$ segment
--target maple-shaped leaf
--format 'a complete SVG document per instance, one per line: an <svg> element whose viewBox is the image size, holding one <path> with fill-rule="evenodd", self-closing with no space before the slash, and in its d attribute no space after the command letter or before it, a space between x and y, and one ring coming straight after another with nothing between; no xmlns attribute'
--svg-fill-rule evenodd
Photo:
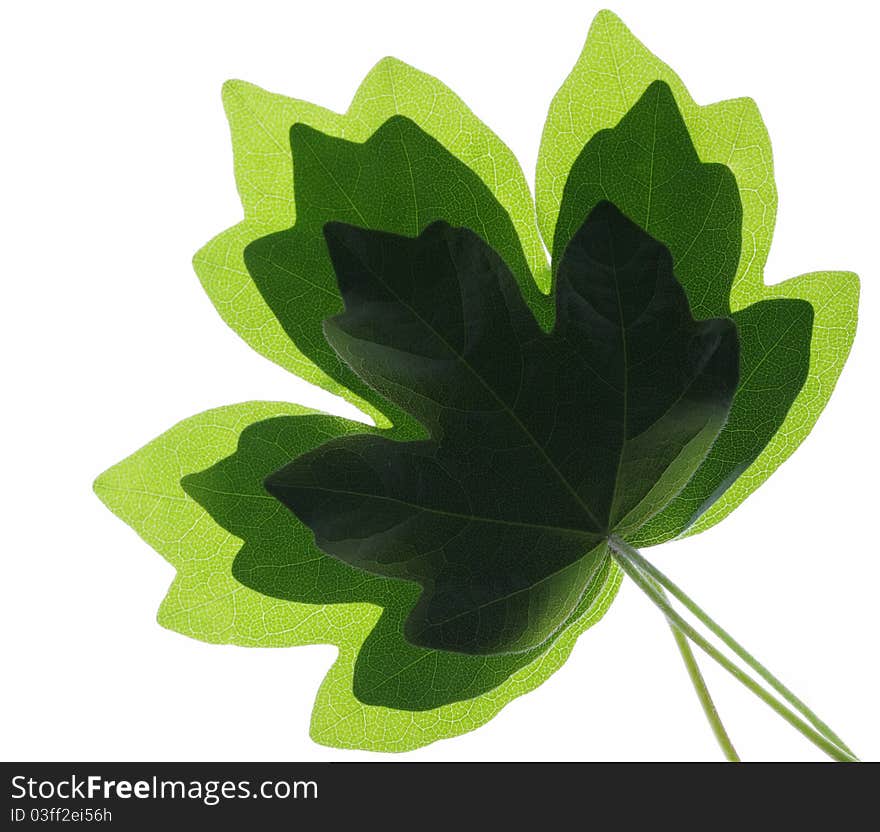
<svg viewBox="0 0 880 832"><path fill-rule="evenodd" d="M195 639L255 646L334 643L340 655L319 690L310 728L316 741L342 747L400 751L471 730L491 718L510 701L540 684L565 661L579 634L603 616L621 582L621 569L609 557L555 637L529 652L484 657L420 648L401 639L402 621L420 587L403 581L375 579L391 589L387 601L332 589L357 586L358 571L339 562L332 570L296 518L271 502L258 482L282 453L292 459L308 448L323 417L289 405L250 402L188 418L100 477L95 486L104 501L176 567L178 573L160 611L160 623ZM411 440L424 431L417 421L359 378L324 340L321 319L343 308L320 236L323 222L337 220L413 236L435 219L470 227L502 255L545 332L552 321L552 301L544 303L552 282L526 180L512 152L440 81L394 59L384 59L367 75L344 115L233 80L223 86L244 220L204 245L193 260L198 276L221 316L254 349L293 372L357 404L390 438ZM833 388L854 336L859 281L849 272L819 272L767 287L761 279L775 220L776 198L769 138L754 102L745 98L699 107L672 70L644 48L612 13L599 12L577 64L551 105L540 148L536 189L537 217L546 248L553 248L564 194L573 167L597 132L617 126L657 78L669 85L700 163L721 163L733 172L742 207L742 246L728 301L731 315L766 297L807 300L813 316L807 376L780 424L760 424L770 441L750 428L732 437L761 451L706 511L706 488L691 505L688 534L715 524L767 478L809 432ZM284 299L283 273L273 288L243 256L248 246L294 225L309 230L317 256L301 271L295 258L285 257L289 284L299 295ZM681 529L677 500L632 534L630 543L656 543ZM776 414L795 386L761 383L790 358L779 353L762 363L749 383L758 396L772 396ZM422 174L452 173L447 181L410 182L415 167L388 162L417 148L429 151ZM686 269L678 271L697 317L721 314L692 292ZM317 153L293 159L290 128L297 124ZM228 494L210 492L211 484L237 467L246 472ZM269 535L282 530L279 514L298 527L289 544L272 549ZM278 448L261 456L252 438L269 435L283 421ZM743 365L751 361L748 322L739 318ZM357 190L363 160L372 164L371 188ZM678 257L675 244L652 221L649 230ZM643 221L618 192L614 199L628 216ZM569 216L571 234L578 229L584 204ZM346 435L366 429L340 420L337 428ZM435 148L410 129L407 118L436 142ZM380 147L375 135L385 127L385 143L373 161L366 158ZM298 571L309 555L320 558L314 570ZM804 320L780 335L797 340ZM395 115L399 139L386 125ZM305 588L300 578L312 576L317 584ZM755 330L773 331L764 319ZM800 356L787 370L803 368ZM383 182L383 169L398 178Z"/></svg>
<svg viewBox="0 0 880 832"><path fill-rule="evenodd" d="M739 374L736 326L727 318L694 321L667 250L607 202L599 203L569 243L558 267L553 330L541 330L503 259L472 231L437 222L414 239L333 222L324 229L346 311L324 323L327 341L365 381L425 425L431 439L408 443L371 435L338 438L298 458L267 479L266 487L311 527L321 550L368 571L416 581L424 590L405 624L406 637L417 645L468 653L517 652L543 643L566 621L606 557L608 535L629 536L669 501L693 475L726 419Z"/></svg>

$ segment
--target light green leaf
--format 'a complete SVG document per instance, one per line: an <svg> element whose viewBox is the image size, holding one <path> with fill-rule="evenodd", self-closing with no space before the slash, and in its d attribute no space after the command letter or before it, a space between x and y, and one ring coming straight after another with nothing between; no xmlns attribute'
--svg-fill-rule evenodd
<svg viewBox="0 0 880 832"><path fill-rule="evenodd" d="M201 471L235 453L241 433L249 426L273 417L309 414L314 412L292 404L253 402L214 409L183 421L103 474L95 482L95 491L108 508L136 531L178 571L158 614L160 625L205 642L267 647L285 647L321 643L336 643L340 653L318 692L311 723L311 735L317 742L338 747L386 751L404 751L473 730L491 719L511 700L538 687L564 663L579 635L604 615L619 587L621 571L609 565L602 577L602 589L582 616L568 625L546 652L511 675L499 686L481 696L424 711L400 711L362 704L352 693L355 662L362 645L383 612L380 606L364 603L323 605L303 604L268 597L246 587L232 577L232 563L243 542L222 528L180 485L181 477Z"/></svg>
<svg viewBox="0 0 880 832"><path fill-rule="evenodd" d="M194 256L194 267L206 291L224 320L260 353L307 380L349 400L371 415L381 427L389 423L376 409L318 369L292 343L250 279L242 257L245 246L256 239L291 226L295 220L294 191L295 177L288 134L293 123L303 123L332 136L362 142L394 114L409 118L477 173L510 215L535 279L545 292L549 287L549 269L536 225L534 205L526 180L513 153L442 82L391 57L381 60L363 80L346 114L338 114L310 103L270 93L242 81L230 81L224 86L223 99L231 129L236 179L246 219L210 241Z"/></svg>
<svg viewBox="0 0 880 832"><path fill-rule="evenodd" d="M536 178L536 197L539 225L544 238L551 246L568 173L584 145L600 130L615 126L655 79L669 84L701 160L726 164L736 177L743 205L743 247L731 295L732 312L768 298L798 298L811 302L815 316L808 377L776 435L740 477L685 533L694 534L719 522L747 497L795 450L811 429L828 400L848 354L854 336L858 299L858 278L850 272L815 272L771 286L764 286L764 268L772 238L777 202L769 137L755 103L748 97L702 106L695 103L674 71L649 52L611 11L602 11L595 18L580 58L552 102L542 138Z"/></svg>

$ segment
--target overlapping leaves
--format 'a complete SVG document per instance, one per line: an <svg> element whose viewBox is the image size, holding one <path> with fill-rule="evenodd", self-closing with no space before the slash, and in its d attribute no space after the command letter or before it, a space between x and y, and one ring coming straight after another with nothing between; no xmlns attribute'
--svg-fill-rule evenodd
<svg viewBox="0 0 880 832"><path fill-rule="evenodd" d="M503 260L472 231L436 222L414 239L335 223L324 228L346 312L324 322L326 339L360 376L426 426L431 439L407 443L377 436L341 437L299 457L269 478L265 486L313 529L319 548L366 571L417 581L424 589L403 630L409 642L440 650L482 654L518 652L540 646L562 626L607 558L607 535L631 536L692 477L727 418L739 369L736 328L728 318L693 321L667 249L605 201L596 206L568 244L557 271L554 328L542 333Z"/></svg>
<svg viewBox="0 0 880 832"><path fill-rule="evenodd" d="M740 332L744 372L728 428L687 488L633 540L648 544L716 523L766 478L806 435L828 397L852 342L858 282L848 273L819 273L765 288L761 274L772 231L775 201L769 141L755 106L746 99L699 108L676 76L638 43L613 14L599 13L581 58L551 107L539 157L536 212L544 238L554 253L600 199L609 199L668 248L697 317L734 316ZM367 428L283 405L250 404L213 411L181 424L99 478L95 488L104 501L174 564L179 573L160 611L161 624L205 641L277 646L330 641L340 646L340 656L318 693L311 733L318 741L341 746L400 751L472 729L489 719L510 699L537 686L564 661L578 635L603 615L620 581L619 571L606 562L552 640L532 651L504 656L470 656L415 647L402 637L403 621L416 601L418 586L368 575L323 555L300 522L261 488L265 475L333 437L366 432ZM509 151L446 87L400 62L385 60L369 73L345 116L232 81L224 90L245 220L201 249L195 261L200 280L225 320L260 352L298 374L359 404L395 440L424 438L422 426L352 374L320 334L321 321L343 309L320 232L327 220L414 236L436 219L470 228L502 255L544 331L552 325L553 303L541 294L550 284L526 181ZM705 195L711 173L719 182L719 200L700 216L694 195ZM664 126L649 144L642 122L650 107ZM652 174L666 164L672 185ZM706 171L714 161L732 170ZM742 227L742 250L734 237Z"/></svg>

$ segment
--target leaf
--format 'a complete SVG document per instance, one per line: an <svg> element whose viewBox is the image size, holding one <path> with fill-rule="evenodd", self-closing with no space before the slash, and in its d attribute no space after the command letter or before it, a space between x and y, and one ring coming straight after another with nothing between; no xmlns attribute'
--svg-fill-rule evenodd
<svg viewBox="0 0 880 832"><path fill-rule="evenodd" d="M247 246L244 257L250 275L287 334L316 365L362 398L379 407L401 435L417 436L420 428L407 422L407 415L380 400L328 345L322 331L323 321L341 311L342 302L321 230L328 221L342 221L373 229L416 235L431 222L440 219L475 230L509 262L522 292L546 320L551 307L537 289L511 219L481 178L407 118L396 115L360 144L330 137L300 123L291 128L290 141L296 169L296 222L291 228L260 238Z"/></svg>
<svg viewBox="0 0 880 832"><path fill-rule="evenodd" d="M599 203L567 246L557 272L555 325L551 333L542 332L504 261L475 233L436 222L415 239L332 222L325 231L346 311L325 323L326 340L365 381L425 425L431 438L413 443L369 435L338 438L294 460L266 481L266 487L312 528L320 549L366 571L416 581L424 590L405 624L406 639L420 646L476 654L515 652L539 646L563 625L608 557L605 541L612 532L628 537L670 500L695 472L727 417L738 374L737 329L728 318L694 322L668 251L608 203Z"/></svg>
<svg viewBox="0 0 880 832"><path fill-rule="evenodd" d="M571 168L555 230L554 255L557 259L574 232L597 203L611 199L625 214L669 248L675 268L696 317L731 316L737 325L741 346L740 380L728 420L699 470L680 493L638 533L633 543L646 546L676 537L696 521L758 456L783 422L808 373L813 311L810 303L797 299L763 300L731 314L729 302L730 289L739 261L742 212L736 181L727 166L700 162L668 84L655 80L615 127L598 132L584 147Z"/></svg>
<svg viewBox="0 0 880 832"><path fill-rule="evenodd" d="M302 352L309 348L292 342L248 275L242 256L247 245L260 237L288 228L295 222L294 175L289 136L293 124L302 123L329 135L362 143L393 115L406 116L480 177L510 217L531 272L544 291L549 287L549 271L536 225L534 207L529 187L514 155L451 90L438 80L395 59L386 57L369 72L357 91L346 114L338 114L310 103L273 94L241 81L228 81L223 90L223 101L230 124L238 188L245 214L244 220L211 240L194 256L194 267L204 288L224 320L258 352L300 376L356 404L384 427L389 423L371 402L362 400L339 381L331 377Z"/></svg>
<svg viewBox="0 0 880 832"><path fill-rule="evenodd" d="M552 102L541 141L536 181L536 201L540 228L545 240L552 241L565 187L572 165L588 141L601 130L615 126L656 79L668 83L701 161L727 165L736 179L743 205L742 248L729 302L734 313L756 302L769 299L809 301L814 315L808 375L783 421L756 459L688 530L687 535L703 531L721 520L746 498L795 450L812 428L830 396L854 338L858 301L858 278L850 272L815 272L767 287L763 282L763 272L771 242L777 202L769 138L754 101L742 98L704 106L697 105L673 71L645 48L613 13L604 10L595 17L580 58ZM766 321L751 320L742 328L767 326ZM757 375L752 381L757 393L760 386ZM805 322L798 321L789 335Z"/></svg>
<svg viewBox="0 0 880 832"><path fill-rule="evenodd" d="M185 420L99 476L93 488L101 500L174 567L177 573L158 614L161 626L203 641L255 647L286 647L330 642L339 645L339 655L319 690L310 728L315 741L340 747L385 751L404 751L472 730L494 717L508 702L540 685L565 662L579 634L601 618L620 585L619 570L597 590L588 610L566 628L546 651L487 693L467 700L425 710L409 712L362 704L351 692L358 653L373 630L382 610L370 603L316 605L279 600L246 588L233 577L231 567L242 541L215 522L207 511L183 490L180 479L210 467L235 453L242 434L251 427L291 419L316 418L310 410L291 404L253 402L214 409ZM321 415L321 419L352 430L352 423ZM281 506L280 515L291 516Z"/></svg>
<svg viewBox="0 0 880 832"><path fill-rule="evenodd" d="M268 596L306 604L324 606L328 604L369 603L384 608L381 616L358 652L352 681L354 694L362 703L406 710L427 710L460 700L472 699L502 684L512 673L538 659L546 647L510 656L476 657L415 647L404 640L402 622L416 601L418 591L412 584L372 576L328 556L315 547L312 532L265 491L263 480L283 465L334 436L379 432L367 426L320 414L265 419L243 429L235 453L200 472L183 477L182 489L208 511L215 522L244 542L233 563L232 574L246 586ZM572 616L572 621L591 615L611 572L609 562L593 582Z"/></svg>
<svg viewBox="0 0 880 832"><path fill-rule="evenodd" d="M280 559L272 580L265 568L242 573L234 564L243 540L265 552L279 516L296 524L294 516L276 510L254 515L253 525L234 507L256 500L258 480L268 469L247 441L279 428L278 441L293 458L298 455L296 419L305 438L316 435L304 426L325 418L290 405L254 403L223 408L187 420L98 478L96 490L104 501L174 564L179 572L159 612L162 625L213 642L268 646L333 642L341 651L320 690L312 719L312 737L329 745L402 751L478 727L513 698L536 687L564 662L577 636L604 614L620 583L620 570L606 558L574 611L550 640L530 653L484 656L439 653L409 645L400 637L403 620L420 590L416 584L360 575L364 585L394 587L383 611L372 602L304 603L288 600L306 594L296 578L309 552L322 559L321 575L332 579L310 588L331 598L334 579L355 593L354 569L330 563L304 535L289 560ZM418 137L444 171L460 171L454 199L435 186L427 206L419 200L386 205L393 217L378 211L376 223L400 222L407 233L433 219L484 223L475 231L503 255L543 330L550 326L553 308L527 278L530 272L540 292L549 290L550 277L525 179L510 151L442 83L392 59L385 59L367 76L344 116L236 81L223 87L232 132L236 175L246 219L208 243L194 258L196 272L221 315L253 348L307 379L356 403L387 431L378 435L408 440L423 433L421 426L369 387L360 383L324 346L314 318L324 310L307 289L301 296L311 320L287 325L298 341L294 343L251 279L244 262L244 250L260 238L298 226L301 178L309 172L293 159L288 134L296 122L328 134L311 138L352 158L368 153L371 139L393 116L411 132L417 124L429 138ZM768 138L753 103L745 99L700 109L669 70L649 54L610 13L601 13L593 27L584 55L550 110L539 162L538 207L545 239L551 241L563 187L576 157L598 129L614 126L652 81L663 77L671 86L701 159L731 166L744 204L745 241L731 295L734 314L754 300L802 296L816 308L809 377L783 425L758 459L691 530L716 522L768 475L808 432L833 387L852 340L858 291L855 275L817 272L774 287L763 287L761 276L776 209ZM235 473L242 503L202 486ZM598 110L584 122L585 102L580 84L586 77L591 84ZM285 597L272 598L241 585L232 572ZM340 434L372 430L337 419ZM181 479L215 514L220 523L181 487ZM740 327L770 328L765 322L740 320ZM377 194L398 186L376 178ZM350 176L340 191L350 195L354 179Z"/></svg>

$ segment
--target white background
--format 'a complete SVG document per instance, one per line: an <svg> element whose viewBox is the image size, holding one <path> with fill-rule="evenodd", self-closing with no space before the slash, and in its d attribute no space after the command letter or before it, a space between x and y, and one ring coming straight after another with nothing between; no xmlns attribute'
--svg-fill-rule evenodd
<svg viewBox="0 0 880 832"><path fill-rule="evenodd" d="M5 5L0 30L3 86L0 195L3 235L0 311L3 371L2 444L2 755L8 759L383 759L382 755L338 751L314 745L306 735L312 699L336 652L332 646L261 650L206 645L158 627L154 614L172 577L172 568L100 504L90 490L93 477L178 421L207 408L250 399L286 399L349 415L343 402L287 374L249 349L218 317L190 268L191 255L202 243L240 218L219 86L234 77L343 111L363 74L388 53L444 79L510 145L531 179L547 105L577 57L597 6L589 3L248 2L233 3L22 3ZM774 143L780 210L767 281L825 268L852 269L862 275L861 322L852 355L828 409L804 446L747 503L711 532L650 551L653 559L824 717L864 758L880 759L878 488L878 235L876 10L868 3L791 3L621 2L613 7L641 39L679 72L700 103L745 94L758 100ZM514 702L483 729L406 755L411 759L715 760L719 757L664 622L632 584L626 584L605 620L581 639L567 665L537 691ZM735 743L746 759L820 759L812 746L719 670L706 672Z"/></svg>

